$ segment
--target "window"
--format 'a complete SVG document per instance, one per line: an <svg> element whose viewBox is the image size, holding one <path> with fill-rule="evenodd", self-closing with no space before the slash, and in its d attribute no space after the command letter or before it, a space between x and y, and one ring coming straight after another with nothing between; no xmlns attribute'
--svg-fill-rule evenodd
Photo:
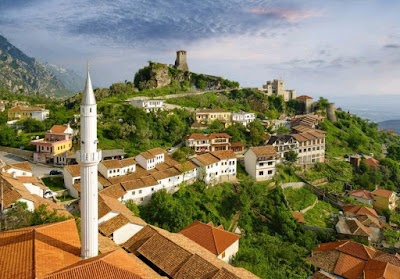
<svg viewBox="0 0 400 279"><path fill-rule="evenodd" d="M263 166L265 164L263 163L259 163L259 166Z"/></svg>
<svg viewBox="0 0 400 279"><path fill-rule="evenodd" d="M135 194L135 191L132 191L132 196L136 195Z"/></svg>
<svg viewBox="0 0 400 279"><path fill-rule="evenodd" d="M259 175L262 176L264 174L263 171L259 171Z"/></svg>
<svg viewBox="0 0 400 279"><path fill-rule="evenodd" d="M268 162L269 167L270 166L273 165L273 162Z"/></svg>
<svg viewBox="0 0 400 279"><path fill-rule="evenodd" d="M152 186L151 191L154 191L154 187L153 188Z"/></svg>
<svg viewBox="0 0 400 279"><path fill-rule="evenodd" d="M272 174L274 172L272 170L268 170L268 174Z"/></svg>
<svg viewBox="0 0 400 279"><path fill-rule="evenodd" d="M142 190L139 190L139 194L143 193L142 192Z"/></svg>

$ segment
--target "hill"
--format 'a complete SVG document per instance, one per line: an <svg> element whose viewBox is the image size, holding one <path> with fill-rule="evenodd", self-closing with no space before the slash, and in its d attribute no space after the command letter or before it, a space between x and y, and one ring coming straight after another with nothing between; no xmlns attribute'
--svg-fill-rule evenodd
<svg viewBox="0 0 400 279"><path fill-rule="evenodd" d="M378 124L379 128L387 130L393 130L398 134L400 134L400 120L386 120L388 121L379 122Z"/></svg>
<svg viewBox="0 0 400 279"><path fill-rule="evenodd" d="M13 45L4 37L0 35L0 86L6 88L14 93L33 94L38 92L44 95L51 96L62 96L71 95L71 93L59 78L58 78L35 58L30 57Z"/></svg>

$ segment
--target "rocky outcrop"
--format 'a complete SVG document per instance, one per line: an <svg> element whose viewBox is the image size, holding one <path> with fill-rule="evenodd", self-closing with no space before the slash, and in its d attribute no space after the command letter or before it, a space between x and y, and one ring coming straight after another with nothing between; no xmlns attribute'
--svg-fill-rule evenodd
<svg viewBox="0 0 400 279"><path fill-rule="evenodd" d="M171 83L171 77L169 71L168 65L158 64L157 67L153 67L151 73L151 78L154 79L156 89L157 88L158 88L172 84Z"/></svg>

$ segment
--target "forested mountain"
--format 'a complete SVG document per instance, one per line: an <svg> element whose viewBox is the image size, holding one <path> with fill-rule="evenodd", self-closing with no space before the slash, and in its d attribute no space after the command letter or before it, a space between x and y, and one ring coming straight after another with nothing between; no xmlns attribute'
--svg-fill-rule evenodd
<svg viewBox="0 0 400 279"><path fill-rule="evenodd" d="M14 93L33 94L38 92L43 95L60 97L62 96L71 95L72 91L68 89L64 83L35 58L30 57L13 45L4 37L0 35L0 86L8 89Z"/></svg>

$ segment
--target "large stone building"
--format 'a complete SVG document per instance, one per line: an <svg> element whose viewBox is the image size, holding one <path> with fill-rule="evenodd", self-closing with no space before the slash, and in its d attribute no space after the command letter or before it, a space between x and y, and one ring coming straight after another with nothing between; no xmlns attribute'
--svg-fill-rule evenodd
<svg viewBox="0 0 400 279"><path fill-rule="evenodd" d="M269 81L265 84L261 90L268 96L272 96L273 95L278 96L282 96L285 102L296 98L296 91L294 90L286 90L285 87L285 81L283 80L274 79L273 81Z"/></svg>
<svg viewBox="0 0 400 279"><path fill-rule="evenodd" d="M311 164L325 161L325 132L318 130L309 130L309 131L301 133L296 134L292 134L292 136L298 143L297 151L298 155L298 164Z"/></svg>
<svg viewBox="0 0 400 279"><path fill-rule="evenodd" d="M213 121L218 120L225 124L225 128L226 127L230 126L232 121L231 120L232 114L229 110L223 109L202 109L195 112L195 123L198 124L207 125L212 123Z"/></svg>

